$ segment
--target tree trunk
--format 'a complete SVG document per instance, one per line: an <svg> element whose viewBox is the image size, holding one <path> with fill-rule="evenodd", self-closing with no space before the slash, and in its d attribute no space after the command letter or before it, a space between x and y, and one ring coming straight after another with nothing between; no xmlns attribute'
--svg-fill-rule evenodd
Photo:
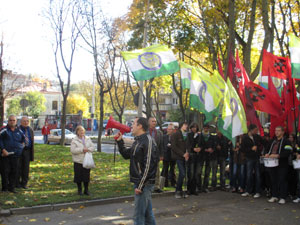
<svg viewBox="0 0 300 225"><path fill-rule="evenodd" d="M100 93L99 91L100 97L100 119L98 129L98 134L97 147L97 151L100 152L101 152L101 141L103 129L103 125L104 109L104 93L103 88L104 87L100 86Z"/></svg>
<svg viewBox="0 0 300 225"><path fill-rule="evenodd" d="M229 28L229 36L227 46L227 56L225 72L225 79L227 78L228 74L228 66L229 58L230 54L235 52L235 15L235 0L229 0L229 14L228 18Z"/></svg>
<svg viewBox="0 0 300 225"><path fill-rule="evenodd" d="M66 119L66 111L67 97L68 97L67 95L63 95L63 106L62 110L61 125L61 136L60 145L64 145L65 143L65 135Z"/></svg>

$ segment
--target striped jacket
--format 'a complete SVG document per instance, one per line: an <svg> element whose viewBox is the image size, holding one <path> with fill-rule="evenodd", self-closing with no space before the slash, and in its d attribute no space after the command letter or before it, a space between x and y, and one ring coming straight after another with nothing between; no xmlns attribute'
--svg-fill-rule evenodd
<svg viewBox="0 0 300 225"><path fill-rule="evenodd" d="M126 159L130 159L130 182L134 183L139 190L143 190L146 184L155 184L155 179L157 167L157 164L159 160L159 155L157 147L155 143L152 139L150 135L143 134L135 138L135 140L131 148L125 148L123 139L117 142L119 149L120 154Z"/></svg>

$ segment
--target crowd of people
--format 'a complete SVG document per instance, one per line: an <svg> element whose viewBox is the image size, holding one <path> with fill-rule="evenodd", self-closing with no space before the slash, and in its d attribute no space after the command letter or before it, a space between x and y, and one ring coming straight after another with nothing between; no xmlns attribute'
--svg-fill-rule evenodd
<svg viewBox="0 0 300 225"><path fill-rule="evenodd" d="M271 139L266 132L263 137L259 135L257 126L252 124L248 128L248 133L237 137L234 143L225 137L221 132L217 130L212 133L211 128L207 123L200 132L198 123L191 123L189 127L187 123L181 123L178 128L170 124L162 138L162 154L163 168L160 174L163 179L160 179L161 183L155 186L165 187L172 186L176 188L175 194L175 198L179 198L211 192L219 189L225 191L230 191L234 193L239 193L243 197L253 196L253 198L258 198L262 195L269 197L268 202L277 202L284 205L288 196L296 203L300 203L300 170L293 167L293 159L296 163L300 163L300 149L298 145L294 134L286 135L283 127L279 126L275 128L275 136ZM176 180L175 169L176 164L179 172L178 177ZM217 185L217 174L219 171L219 185ZM226 178L229 178L229 183L226 185Z"/></svg>

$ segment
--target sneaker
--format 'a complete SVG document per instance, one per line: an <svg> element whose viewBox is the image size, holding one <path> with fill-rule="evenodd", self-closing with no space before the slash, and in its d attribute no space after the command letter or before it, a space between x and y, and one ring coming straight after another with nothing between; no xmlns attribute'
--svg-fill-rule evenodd
<svg viewBox="0 0 300 225"><path fill-rule="evenodd" d="M278 198L276 197L271 197L268 201L268 202L273 203L278 201Z"/></svg>
<svg viewBox="0 0 300 225"><path fill-rule="evenodd" d="M259 198L261 196L260 193L256 193L253 197L255 198Z"/></svg>
<svg viewBox="0 0 300 225"><path fill-rule="evenodd" d="M251 195L247 192L244 193L240 195L243 197L247 197Z"/></svg>
<svg viewBox="0 0 300 225"><path fill-rule="evenodd" d="M298 199L293 200L294 203L300 203L300 198L296 198Z"/></svg>
<svg viewBox="0 0 300 225"><path fill-rule="evenodd" d="M183 198L188 198L189 197L189 193L185 191L183 193Z"/></svg>
<svg viewBox="0 0 300 225"><path fill-rule="evenodd" d="M285 199L280 199L278 203L281 204L285 204L286 203Z"/></svg>
<svg viewBox="0 0 300 225"><path fill-rule="evenodd" d="M181 192L175 192L175 198L178 199L182 198Z"/></svg>

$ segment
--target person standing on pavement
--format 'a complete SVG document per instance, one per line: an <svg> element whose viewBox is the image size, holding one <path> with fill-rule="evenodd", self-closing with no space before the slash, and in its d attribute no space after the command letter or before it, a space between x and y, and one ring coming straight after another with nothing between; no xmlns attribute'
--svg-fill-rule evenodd
<svg viewBox="0 0 300 225"><path fill-rule="evenodd" d="M217 154L215 150L215 136L211 134L209 128L211 127L207 124L203 125L203 130L201 134L203 142L203 147L205 154L205 172L203 185L203 189L202 191L206 193L209 193L209 188L208 190L210 174L210 173L212 169L211 183L212 189L210 190L214 191L216 189L217 175L216 177L217 167Z"/></svg>
<svg viewBox="0 0 300 225"><path fill-rule="evenodd" d="M241 150L245 153L246 163L247 178L246 187L246 192L242 194L242 197L246 197L250 196L254 189L255 193L254 198L259 198L261 193L261 187L260 166L260 159L262 147L262 141L261 136L258 135L258 129L256 125L254 124L250 124L248 130L248 134L243 136L241 145ZM253 178L254 177L255 177L255 183ZM253 172L254 172L254 176L253 176Z"/></svg>
<svg viewBox="0 0 300 225"><path fill-rule="evenodd" d="M17 178L16 188L21 188L28 189L27 184L29 179L29 175L30 161L34 161L34 133L33 129L29 126L29 120L27 116L23 116L21 119L21 124L20 128L22 131L25 137L25 145L20 158L18 171Z"/></svg>
<svg viewBox="0 0 300 225"><path fill-rule="evenodd" d="M216 140L216 144L217 162L217 167L219 164L220 172L220 182L221 190L225 191L226 190L225 183L226 185L225 170L226 164L226 160L228 157L229 141L218 129L217 131Z"/></svg>
<svg viewBox="0 0 300 225"><path fill-rule="evenodd" d="M47 144L48 142L48 136L50 133L50 126L49 128L48 123L46 120L45 124L42 129L42 132L44 144Z"/></svg>
<svg viewBox="0 0 300 225"><path fill-rule="evenodd" d="M22 153L24 147L25 137L22 131L17 126L17 121L16 116L12 115L8 117L8 125L0 131L0 145L2 160L1 165L2 163L3 168L2 187L2 191L9 191L16 194L15 187L17 179L17 174L19 159L21 157Z"/></svg>
<svg viewBox="0 0 300 225"><path fill-rule="evenodd" d="M163 158L163 168L161 174L161 176L165 177L165 185L163 186L167 187L169 186L169 182L171 185L171 186L175 186L176 182L175 177L175 171L176 161L172 160L171 149L171 135L172 135L174 131L174 127L171 123L167 128L167 135L166 133L163 137L163 153L164 151Z"/></svg>
<svg viewBox="0 0 300 225"><path fill-rule="evenodd" d="M77 185L78 191L78 195L82 195L82 182L84 185L84 194L89 195L90 170L83 167L83 162L85 153L89 152L93 152L95 150L95 146L94 145L89 137L85 136L85 130L81 125L77 126L75 130L76 136L72 139L70 150L72 154L72 158L74 163L74 181Z"/></svg>
<svg viewBox="0 0 300 225"><path fill-rule="evenodd" d="M271 191L272 197L267 201L271 203L278 201L279 204L285 204L285 200L287 196L288 192L288 186L287 188L288 182L288 159L292 151L292 147L290 141L284 137L284 129L281 125L275 128L275 137L271 144L269 148L269 152L263 157L273 159L279 159L279 165L275 167L270 167L269 169L271 180Z"/></svg>
<svg viewBox="0 0 300 225"><path fill-rule="evenodd" d="M134 185L135 196L134 197L135 204L134 215L134 225L154 225L156 224L154 215L152 209L152 199L151 195L154 188L156 174L157 170L157 166L159 159L158 149L152 137L148 133L148 122L146 118L140 117L134 120L132 127L132 133L134 137L135 135L135 140L131 148L126 148L123 141L121 132L115 136L118 146L120 154L122 155L124 159L130 159L130 180Z"/></svg>
<svg viewBox="0 0 300 225"><path fill-rule="evenodd" d="M198 124L194 122L190 126L190 132L188 133L187 140L187 149L188 147L190 153L189 157L188 166L188 182L187 188L189 193L188 194L198 195L197 190L196 192L197 184L197 174L198 168L200 164L198 162L198 157L201 151L200 140L199 128Z"/></svg>
<svg viewBox="0 0 300 225"><path fill-rule="evenodd" d="M148 119L149 127L149 133L150 135L154 140L157 146L159 153L160 161L164 160L163 159L163 133L158 129L156 129L157 121L155 117L151 117ZM158 162L157 168L157 172L155 182L154 192L159 193L160 193L164 190L161 190L160 177L160 166Z"/></svg>
<svg viewBox="0 0 300 225"><path fill-rule="evenodd" d="M189 159L189 155L187 145L187 133L188 125L186 122L182 122L179 127L179 128L171 137L172 158L176 161L179 172L179 174L176 187L175 198L179 199L180 198L189 196L185 192L184 194L182 188L184 180L186 176L186 163Z"/></svg>

